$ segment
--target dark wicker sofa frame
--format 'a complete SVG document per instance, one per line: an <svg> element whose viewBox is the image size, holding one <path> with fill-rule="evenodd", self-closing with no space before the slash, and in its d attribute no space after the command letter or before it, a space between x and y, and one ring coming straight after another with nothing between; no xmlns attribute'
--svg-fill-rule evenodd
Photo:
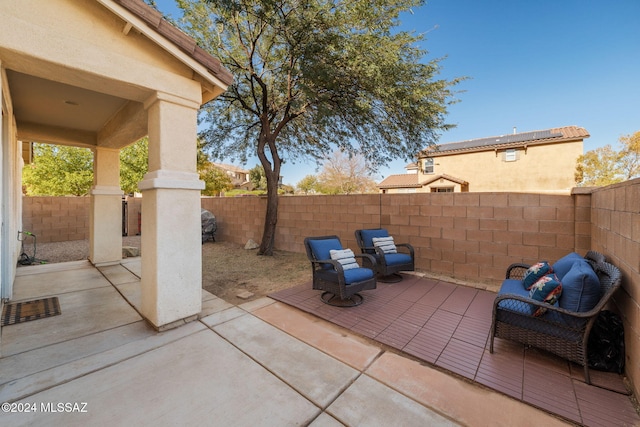
<svg viewBox="0 0 640 427"><path fill-rule="evenodd" d="M585 312L574 312L521 296L509 294L498 295L494 301L490 339L490 353L494 352L494 337L510 340L547 351L583 366L586 383L591 385L588 366L588 338L595 321L621 283L621 274L619 269L606 261L604 255L590 250L585 257L598 276L600 284L600 300L592 310ZM529 266L524 264L513 264L507 268L506 279L522 279ZM533 306L547 308L547 313L539 318L525 313Z"/></svg>

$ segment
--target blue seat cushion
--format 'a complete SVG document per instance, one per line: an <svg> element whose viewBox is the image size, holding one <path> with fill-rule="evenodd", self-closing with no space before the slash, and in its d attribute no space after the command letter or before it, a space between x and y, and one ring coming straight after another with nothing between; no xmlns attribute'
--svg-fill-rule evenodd
<svg viewBox="0 0 640 427"><path fill-rule="evenodd" d="M326 260L331 259L330 252L332 250L341 250L343 249L339 240L337 239L319 239L317 240L309 240L309 245L317 261L318 260Z"/></svg>
<svg viewBox="0 0 640 427"><path fill-rule="evenodd" d="M355 268L344 271L345 283L348 285L354 283L359 282L373 278L374 274L373 270L366 268Z"/></svg>
<svg viewBox="0 0 640 427"><path fill-rule="evenodd" d="M385 254L385 261L387 265L391 266L410 263L412 262L412 259L410 255L401 253L392 253L388 254Z"/></svg>
<svg viewBox="0 0 640 427"><path fill-rule="evenodd" d="M510 294L514 294L528 297L530 292L523 288L522 280L512 279L505 279L502 284L500 289L497 295Z"/></svg>
<svg viewBox="0 0 640 427"><path fill-rule="evenodd" d="M586 260L576 260L569 271L565 275L562 281L563 287L563 292L559 302L560 307L571 311L580 312L588 311L594 308L600 300L600 283L597 275Z"/></svg>
<svg viewBox="0 0 640 427"><path fill-rule="evenodd" d="M506 294L516 295L529 298L529 292L523 286L522 280L512 279L505 279L502 284L497 296L508 295ZM498 306L503 309L512 311L527 315L533 314L533 307L529 304L520 301L508 300L502 300Z"/></svg>
<svg viewBox="0 0 640 427"><path fill-rule="evenodd" d="M389 237L388 231L385 229L361 229L361 234L364 246L368 248L372 248L374 246L372 238Z"/></svg>
<svg viewBox="0 0 640 427"><path fill-rule="evenodd" d="M573 252L566 255L555 262L552 267L553 271L561 282L562 282L565 275L571 268L573 265L574 261L579 260L585 260L580 254Z"/></svg>
<svg viewBox="0 0 640 427"><path fill-rule="evenodd" d="M539 307L527 303L522 301L512 300L502 300L498 305L501 309L528 316L532 316L535 314ZM512 279L505 279L502 284L498 294L499 296L508 294L521 296L523 297L530 298L530 290L524 289L522 280ZM543 310L538 316L547 316ZM553 305L558 306L557 300ZM533 325L538 324L535 321Z"/></svg>

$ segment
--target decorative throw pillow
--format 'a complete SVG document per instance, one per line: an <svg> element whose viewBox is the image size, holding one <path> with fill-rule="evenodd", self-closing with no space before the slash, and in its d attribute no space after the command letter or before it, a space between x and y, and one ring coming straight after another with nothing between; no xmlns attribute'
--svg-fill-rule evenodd
<svg viewBox="0 0 640 427"><path fill-rule="evenodd" d="M523 285L526 290L530 290L533 285L542 277L553 272L551 265L546 261L541 261L531 266L526 272L523 279Z"/></svg>
<svg viewBox="0 0 640 427"><path fill-rule="evenodd" d="M392 236L386 237L372 238L372 240L374 247L378 247L382 249L384 253L397 253L397 249Z"/></svg>
<svg viewBox="0 0 640 427"><path fill-rule="evenodd" d="M535 300L544 302L552 305L556 303L562 292L562 285L555 274L549 274L539 279L531 288L529 295L529 297ZM542 307L537 307L533 314L536 318L542 315L548 310Z"/></svg>
<svg viewBox="0 0 640 427"><path fill-rule="evenodd" d="M331 259L339 262L342 266L343 270L347 270L356 268L360 268L356 261L353 251L350 249L345 249L343 250L330 250L330 255Z"/></svg>
<svg viewBox="0 0 640 427"><path fill-rule="evenodd" d="M560 307L571 311L580 312L585 312L594 308L599 301L601 296L600 283L597 275L586 260L579 260L574 262L572 268L567 272L562 280L563 286L563 294L559 302Z"/></svg>

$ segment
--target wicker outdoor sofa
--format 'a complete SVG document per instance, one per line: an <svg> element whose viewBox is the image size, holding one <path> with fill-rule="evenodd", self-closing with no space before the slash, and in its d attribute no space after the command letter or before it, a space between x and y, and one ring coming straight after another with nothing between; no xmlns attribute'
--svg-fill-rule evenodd
<svg viewBox="0 0 640 427"><path fill-rule="evenodd" d="M621 283L621 274L619 269L606 261L604 255L590 250L584 258L576 253L569 254L559 260L550 268L562 284L562 293L554 305L531 298L523 283L532 266L521 264L513 264L508 267L505 279L493 305L492 323L490 337L490 353L494 352L494 337L510 340L551 352L565 359L583 365L586 384L590 384L588 356L588 342L590 332L597 318ZM591 300L588 295L589 287L593 290Z"/></svg>

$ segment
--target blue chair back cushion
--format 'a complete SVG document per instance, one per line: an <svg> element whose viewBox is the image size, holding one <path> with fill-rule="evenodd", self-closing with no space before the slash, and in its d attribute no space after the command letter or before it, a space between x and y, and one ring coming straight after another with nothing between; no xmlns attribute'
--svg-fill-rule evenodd
<svg viewBox="0 0 640 427"><path fill-rule="evenodd" d="M374 247L372 239L375 238L385 237L389 237L388 231L385 229L365 229L361 230L361 234L364 246L367 247Z"/></svg>
<svg viewBox="0 0 640 427"><path fill-rule="evenodd" d="M580 254L573 252L568 254L556 261L553 265L553 272L558 278L562 282L565 275L572 267L574 262L577 260L585 260Z"/></svg>
<svg viewBox="0 0 640 427"><path fill-rule="evenodd" d="M559 301L560 307L575 312L584 312L593 309L597 304L601 297L600 283L597 275L586 260L576 260L569 271L567 272L562 280L563 289L563 293Z"/></svg>
<svg viewBox="0 0 640 427"><path fill-rule="evenodd" d="M309 240L309 245L314 256L316 260L327 260L331 259L330 250L341 250L343 249L339 240L337 239L319 239L317 240Z"/></svg>

